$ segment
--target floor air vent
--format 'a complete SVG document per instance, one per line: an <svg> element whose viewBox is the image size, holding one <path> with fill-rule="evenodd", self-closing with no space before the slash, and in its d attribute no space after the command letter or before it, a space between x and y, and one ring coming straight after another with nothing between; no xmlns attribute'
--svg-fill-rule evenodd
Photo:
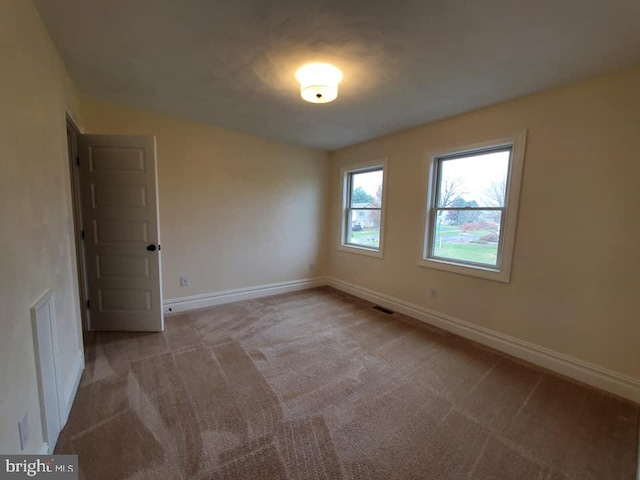
<svg viewBox="0 0 640 480"><path fill-rule="evenodd" d="M372 307L374 309L389 315L395 313L395 312L391 310L381 306L376 305Z"/></svg>

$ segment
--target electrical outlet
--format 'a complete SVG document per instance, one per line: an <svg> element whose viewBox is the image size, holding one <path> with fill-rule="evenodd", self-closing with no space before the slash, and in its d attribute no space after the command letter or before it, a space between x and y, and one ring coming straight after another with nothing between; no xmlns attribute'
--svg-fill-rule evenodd
<svg viewBox="0 0 640 480"><path fill-rule="evenodd" d="M185 287L190 286L190 282L187 276L181 276L180 279L180 285L181 287Z"/></svg>
<svg viewBox="0 0 640 480"><path fill-rule="evenodd" d="M21 450L25 450L29 436L29 432L28 417L26 413L20 421L18 425L20 438Z"/></svg>
<svg viewBox="0 0 640 480"><path fill-rule="evenodd" d="M433 288L431 288L430 291L430 298L432 299L436 299L438 295L438 293L437 289Z"/></svg>
<svg viewBox="0 0 640 480"><path fill-rule="evenodd" d="M309 271L312 272L315 270L315 265L314 263L310 263L309 266Z"/></svg>

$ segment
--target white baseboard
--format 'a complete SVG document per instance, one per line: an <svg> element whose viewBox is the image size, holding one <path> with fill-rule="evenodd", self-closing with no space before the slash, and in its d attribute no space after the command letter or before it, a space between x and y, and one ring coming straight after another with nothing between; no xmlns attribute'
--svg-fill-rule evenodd
<svg viewBox="0 0 640 480"><path fill-rule="evenodd" d="M63 411L61 411L61 424L62 426L66 425L80 382L83 370L85 365L83 352L80 349L77 354L71 374L71 380L64 390L64 400Z"/></svg>
<svg viewBox="0 0 640 480"><path fill-rule="evenodd" d="M163 307L165 314L175 313L214 306L229 303L296 291L323 286L327 284L326 277L316 277L312 278L268 284L222 291L205 294L191 296L165 300L163 303Z"/></svg>
<svg viewBox="0 0 640 480"><path fill-rule="evenodd" d="M575 358L477 325L373 290L330 277L317 277L313 278L269 284L165 300L163 306L165 313L176 313L218 305L318 287L327 285L366 300L404 314L421 321L477 342L568 377L635 402L640 403L640 380Z"/></svg>
<svg viewBox="0 0 640 480"><path fill-rule="evenodd" d="M448 315L440 313L370 289L329 277L326 281L326 285L398 312L469 339L584 383L633 401L640 404L640 380L539 346L474 324Z"/></svg>

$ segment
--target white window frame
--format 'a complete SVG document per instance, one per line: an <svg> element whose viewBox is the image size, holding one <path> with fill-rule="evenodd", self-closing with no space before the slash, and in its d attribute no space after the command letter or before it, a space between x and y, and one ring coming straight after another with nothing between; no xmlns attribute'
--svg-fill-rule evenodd
<svg viewBox="0 0 640 480"><path fill-rule="evenodd" d="M388 158L381 158L372 161L345 166L341 169L340 174L342 192L341 211L340 217L341 219L340 236L338 245L338 249L343 251L380 258L383 258L384 235L385 213L387 182ZM380 232L378 248L368 247L346 243L348 230L347 225L350 208L349 204L350 198L350 179L352 174L363 173L379 169L382 170L383 181L382 186L382 204L380 208Z"/></svg>
<svg viewBox="0 0 640 480"><path fill-rule="evenodd" d="M526 134L526 130L514 134L465 145L459 145L447 148L440 148L426 151L424 165L423 207L417 265L424 267L506 283L510 282L511 270L515 240L520 192L523 169ZM436 195L438 179L438 167L440 159L460 155L471 154L500 148L508 146L511 150L507 179L503 220L501 224L500 242L498 252L497 267L488 266L447 259L430 257L430 243L434 230Z"/></svg>

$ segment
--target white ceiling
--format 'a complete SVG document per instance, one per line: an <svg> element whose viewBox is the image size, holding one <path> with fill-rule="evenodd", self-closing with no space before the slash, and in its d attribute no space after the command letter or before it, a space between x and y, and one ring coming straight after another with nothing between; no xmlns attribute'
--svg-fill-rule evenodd
<svg viewBox="0 0 640 480"><path fill-rule="evenodd" d="M350 0L34 0L79 90L100 99L157 111L293 143L330 150L431 121L640 63L640 0ZM294 75L297 68L308 61L325 61L336 65L345 72L337 101L317 106L302 101Z"/></svg>

